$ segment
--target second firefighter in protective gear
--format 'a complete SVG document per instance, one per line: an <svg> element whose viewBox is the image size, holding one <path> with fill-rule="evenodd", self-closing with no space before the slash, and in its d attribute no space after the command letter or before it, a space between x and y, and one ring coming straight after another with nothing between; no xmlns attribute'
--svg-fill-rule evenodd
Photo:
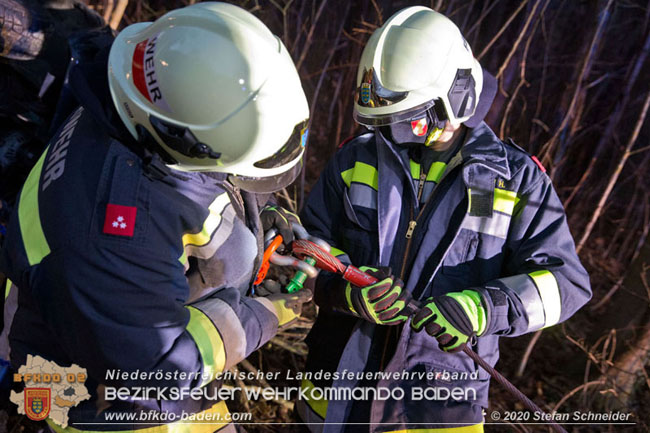
<svg viewBox="0 0 650 433"><path fill-rule="evenodd" d="M451 20L429 8L416 6L398 12L373 33L360 59L353 118L371 130L342 144L312 190L301 216L307 230L331 244L333 251L342 262L393 269L405 292L425 306L407 322L385 326L370 314L340 314L347 302L327 294L341 285L339 275L321 273L315 285L315 300L323 307L307 339L309 350L304 388L357 389L402 389L405 398L373 399L310 399L296 401L298 413L314 432L483 432L483 409L488 407L489 376L459 349L466 343L492 366L499 360L499 337L525 334L564 321L589 300L591 293L588 275L579 261L561 203L547 175L529 155L511 142L501 141L483 121L495 94L495 80L482 70L460 32ZM416 398L418 389L431 387L462 395L443 399ZM321 371L330 372L330 380L316 374ZM362 291L349 298L364 298ZM407 315L399 310L396 317Z"/></svg>

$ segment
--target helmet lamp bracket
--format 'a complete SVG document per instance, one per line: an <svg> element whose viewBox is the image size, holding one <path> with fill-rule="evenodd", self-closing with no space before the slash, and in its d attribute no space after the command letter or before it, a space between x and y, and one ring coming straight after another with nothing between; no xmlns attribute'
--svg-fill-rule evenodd
<svg viewBox="0 0 650 433"><path fill-rule="evenodd" d="M221 154L212 150L208 145L199 141L189 128L175 125L158 118L150 114L149 119L151 124L162 141L170 148L184 155L194 158L204 158L219 159Z"/></svg>
<svg viewBox="0 0 650 433"><path fill-rule="evenodd" d="M474 108L476 104L476 85L471 69L458 69L455 77L447 96L454 116L457 118L462 118L474 112Z"/></svg>

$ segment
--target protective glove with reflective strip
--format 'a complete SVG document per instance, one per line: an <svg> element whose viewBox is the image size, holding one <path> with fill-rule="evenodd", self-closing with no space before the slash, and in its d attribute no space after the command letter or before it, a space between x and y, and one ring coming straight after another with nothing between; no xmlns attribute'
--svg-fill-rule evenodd
<svg viewBox="0 0 650 433"><path fill-rule="evenodd" d="M424 306L412 319L411 326L417 333L424 328L428 334L436 338L441 349L447 352L459 352L473 335L481 336L487 327L487 320L486 311L480 294L473 290L465 290L461 292L455 292L432 298L428 298Z"/></svg>
<svg viewBox="0 0 650 433"><path fill-rule="evenodd" d="M403 282L390 274L390 268L374 268L362 266L360 270L368 273L379 279L377 283L364 287L357 287L347 282L345 289L345 298L349 312L370 322L386 325L395 325L405 321L409 318L403 311L410 299L410 293L403 289Z"/></svg>
<svg viewBox="0 0 650 433"><path fill-rule="evenodd" d="M284 245L289 246L294 239L294 235L292 227L292 223L300 223L299 217L293 213L277 205L270 205L263 208L260 214L263 230L265 233L272 228L276 229L279 234L282 235Z"/></svg>

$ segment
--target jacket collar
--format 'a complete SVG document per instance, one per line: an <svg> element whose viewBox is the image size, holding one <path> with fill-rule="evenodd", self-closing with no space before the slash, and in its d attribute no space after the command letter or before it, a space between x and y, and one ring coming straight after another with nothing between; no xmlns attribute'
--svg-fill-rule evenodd
<svg viewBox="0 0 650 433"><path fill-rule="evenodd" d="M455 159L455 163L466 167L474 165L478 165L486 168L494 172L498 175L508 180L511 178L511 172L507 157L506 147L485 122L481 122L476 128L469 129L463 145L460 151L460 157ZM410 176L410 169L404 162L400 155L398 146L387 139L377 130L375 136L378 143L384 143L390 149L390 153L396 158L397 162L404 170L409 178ZM379 160L380 165L386 161Z"/></svg>
<svg viewBox="0 0 650 433"><path fill-rule="evenodd" d="M485 122L481 122L477 127L469 130L465 143L461 149L462 163L465 166L478 164L494 172L498 175L506 179L510 179L512 174L508 161L506 148L502 142L488 126Z"/></svg>

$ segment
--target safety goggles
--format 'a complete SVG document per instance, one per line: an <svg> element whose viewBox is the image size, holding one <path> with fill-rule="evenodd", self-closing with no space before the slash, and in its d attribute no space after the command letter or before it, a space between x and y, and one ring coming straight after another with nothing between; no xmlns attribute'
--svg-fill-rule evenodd
<svg viewBox="0 0 650 433"><path fill-rule="evenodd" d="M354 120L358 123L372 128L384 126L407 121L421 117L423 113L429 111L432 115L435 114L434 124L439 125L438 121L443 122L448 119L444 106L441 100L435 99L405 110L399 112L377 115L361 113L355 108L353 115Z"/></svg>

